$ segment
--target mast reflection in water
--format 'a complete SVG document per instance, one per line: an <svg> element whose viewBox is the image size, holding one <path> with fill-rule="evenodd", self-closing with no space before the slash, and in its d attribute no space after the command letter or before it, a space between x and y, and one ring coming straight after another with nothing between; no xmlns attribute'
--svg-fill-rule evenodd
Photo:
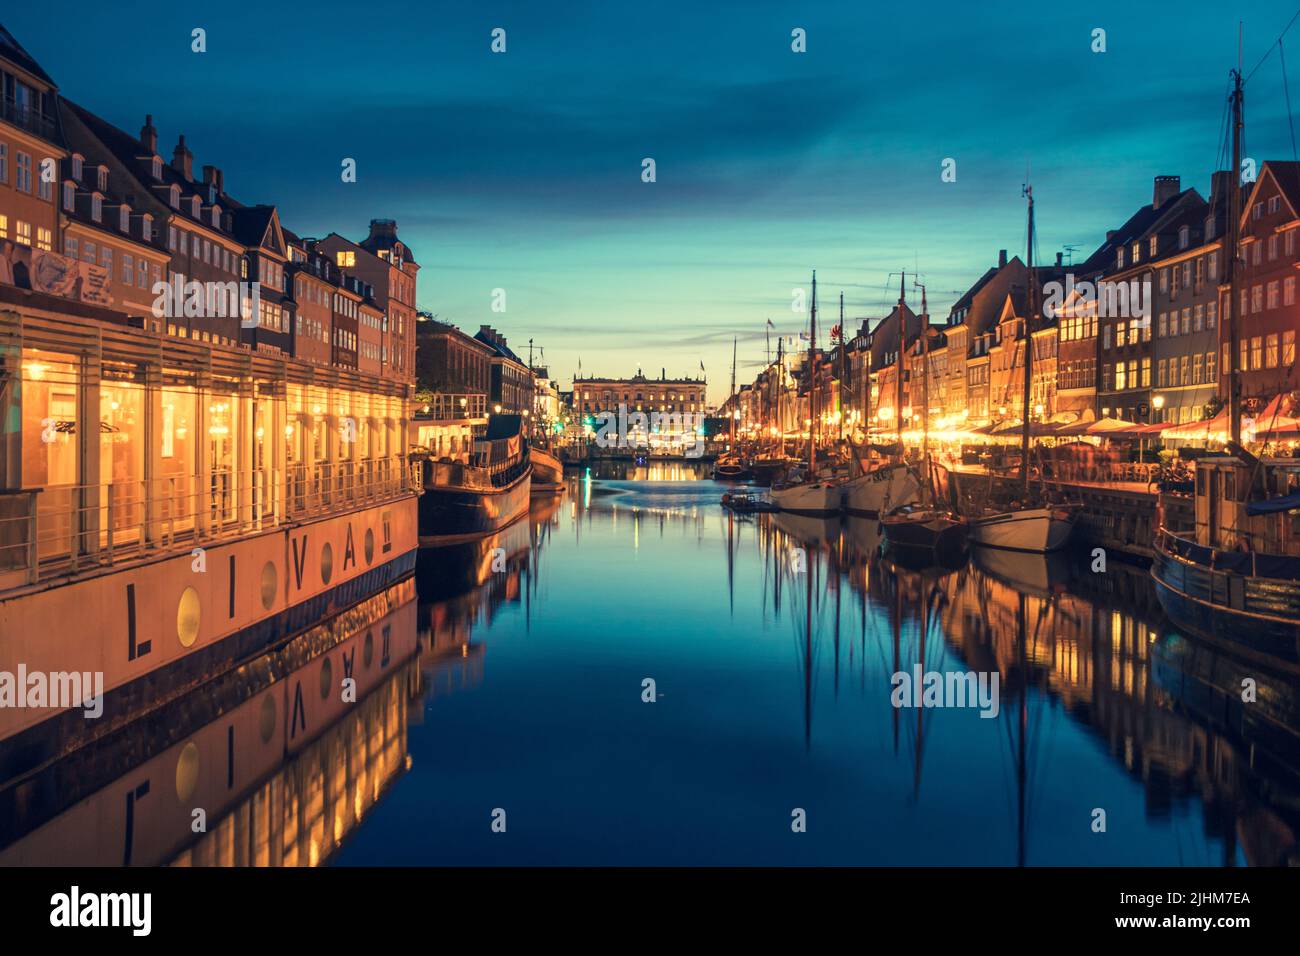
<svg viewBox="0 0 1300 956"><path fill-rule="evenodd" d="M1091 574L1087 561L980 551L961 568L912 568L881 557L877 521L731 515L718 507L719 488L692 465L653 463L629 471L604 463L571 476L569 492L490 540L420 555L417 589L350 631L341 625L251 664L169 715L88 745L32 780L5 785L1 862L456 864L724 864L1267 865L1296 862L1299 751L1296 671L1172 632L1161 616L1146 570L1111 562L1105 573ZM983 719L977 707L893 707L891 676L920 671L998 675L997 717ZM337 708L321 698L323 660L338 674L384 632L389 663L364 682L355 705ZM207 807L208 833L189 832L194 806ZM1258 685L1256 704L1240 700L1246 677ZM807 832L791 829L795 810L806 812ZM1092 829L1097 809L1106 811L1106 832ZM300 690L307 729L294 713Z"/></svg>

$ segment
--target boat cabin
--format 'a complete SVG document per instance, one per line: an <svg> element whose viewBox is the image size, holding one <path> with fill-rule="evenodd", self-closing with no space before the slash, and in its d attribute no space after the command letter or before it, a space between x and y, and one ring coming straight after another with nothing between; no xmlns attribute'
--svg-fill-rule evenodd
<svg viewBox="0 0 1300 956"><path fill-rule="evenodd" d="M1196 461L1195 482L1195 540L1198 545L1223 551L1254 552L1271 554L1300 555L1300 459L1290 458L1249 459L1232 455L1205 456Z"/></svg>

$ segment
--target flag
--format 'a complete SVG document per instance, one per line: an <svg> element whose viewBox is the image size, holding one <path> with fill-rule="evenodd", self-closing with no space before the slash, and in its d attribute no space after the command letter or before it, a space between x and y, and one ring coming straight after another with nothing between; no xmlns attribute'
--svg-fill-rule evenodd
<svg viewBox="0 0 1300 956"><path fill-rule="evenodd" d="M700 364L700 371L704 374L705 370L704 364L701 359Z"/></svg>
<svg viewBox="0 0 1300 956"><path fill-rule="evenodd" d="M768 318L766 323L768 328L775 328L774 323Z"/></svg>
<svg viewBox="0 0 1300 956"><path fill-rule="evenodd" d="M830 334L830 338L832 342L841 342L842 340L841 326L837 324L832 327Z"/></svg>

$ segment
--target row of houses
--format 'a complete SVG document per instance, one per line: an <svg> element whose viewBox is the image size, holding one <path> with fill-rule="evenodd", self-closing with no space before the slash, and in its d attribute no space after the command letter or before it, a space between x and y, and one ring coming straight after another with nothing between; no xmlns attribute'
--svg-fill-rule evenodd
<svg viewBox="0 0 1300 956"><path fill-rule="evenodd" d="M319 239L300 236L283 224L275 204L242 202L218 165L198 165L184 135L179 133L167 159L152 115L147 115L137 134L128 133L61 94L54 81L7 30L0 28L0 303L22 301L21 291L52 295L125 314L141 333L298 358L314 364L352 370L403 384L415 380L417 262L391 219L372 219L368 235L355 241L333 232Z"/></svg>
<svg viewBox="0 0 1300 956"><path fill-rule="evenodd" d="M806 429L809 381L818 381L822 423L893 430L898 402L897 359L901 341L904 351L903 426L966 430L1022 421L1025 338L1033 345L1029 419L1051 425L1110 418L1136 423L1195 422L1210 418L1226 398L1227 341L1224 319L1231 307L1237 309L1243 411L1258 411L1276 396L1296 389L1296 338L1300 323L1296 291L1300 221L1300 162L1266 162L1255 181L1241 185L1240 257L1230 302L1223 275L1233 176L1228 171L1214 173L1206 198L1196 188L1182 188L1179 176L1156 176L1150 200L1119 226L1080 264L1062 264L1062 257L1032 268L1004 251L940 319L929 315L922 289L919 312L911 307L917 292L903 284L897 305L884 317L858 320L857 332L812 353L820 374L808 376L806 351L780 367L770 366L729 401L752 431L771 431L780 393L784 431Z"/></svg>

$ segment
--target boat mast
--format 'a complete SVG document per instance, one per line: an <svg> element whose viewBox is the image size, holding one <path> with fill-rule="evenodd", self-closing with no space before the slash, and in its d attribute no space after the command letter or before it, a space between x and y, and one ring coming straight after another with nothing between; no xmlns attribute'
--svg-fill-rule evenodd
<svg viewBox="0 0 1300 956"><path fill-rule="evenodd" d="M736 398L736 358L737 338L733 335L733 359L730 390L733 407L729 416L729 452L735 455L735 423L739 408Z"/></svg>
<svg viewBox="0 0 1300 956"><path fill-rule="evenodd" d="M783 346L783 337L779 336L778 341L777 372L775 403L775 415L778 434L778 457L785 458L785 449L784 426L782 415L782 406L781 402L784 385Z"/></svg>
<svg viewBox="0 0 1300 956"><path fill-rule="evenodd" d="M817 305L815 269L812 274L812 294L810 312L808 360L809 402L810 417L809 422L809 479L815 474L816 455L815 432L817 425L817 409L816 398L817 380L815 358L816 315Z"/></svg>
<svg viewBox="0 0 1300 956"><path fill-rule="evenodd" d="M923 456L925 472L928 484L930 480L930 469L928 447L928 421L929 407L930 365L928 359L928 334L929 320L925 286L921 285L922 296L921 329L923 367Z"/></svg>
<svg viewBox="0 0 1300 956"><path fill-rule="evenodd" d="M839 369L837 389L838 439L842 443L844 435L844 412L843 389L845 358L844 309L844 298L842 290L839 297Z"/></svg>
<svg viewBox="0 0 1300 956"><path fill-rule="evenodd" d="M900 296L897 309L899 338L898 349L896 360L896 385L895 389L896 423L899 461L904 457L902 422L903 418L903 395L904 355L906 333L904 309L905 297L904 287L906 275L904 271L900 279Z"/></svg>
<svg viewBox="0 0 1300 956"><path fill-rule="evenodd" d="M1031 396L1032 328L1035 306L1034 288L1035 284L1033 260L1034 232L1034 206L1031 186L1027 184L1024 188L1024 194L1027 198L1028 206L1027 258L1028 291L1024 333L1025 353L1023 387L1021 460L1021 473L1023 492L1027 499L1029 490L1030 404Z"/></svg>
<svg viewBox="0 0 1300 956"><path fill-rule="evenodd" d="M1228 404L1231 442L1239 447L1241 440L1241 391L1238 311L1234 302L1234 282L1239 252L1241 208L1241 142L1243 127L1243 94L1240 67L1240 37L1238 69L1230 71L1233 79L1232 108L1233 117L1232 138L1232 169L1229 176L1228 229L1226 237L1225 298L1220 307L1220 315L1227 320L1227 332L1228 356L1224 364L1229 370Z"/></svg>

